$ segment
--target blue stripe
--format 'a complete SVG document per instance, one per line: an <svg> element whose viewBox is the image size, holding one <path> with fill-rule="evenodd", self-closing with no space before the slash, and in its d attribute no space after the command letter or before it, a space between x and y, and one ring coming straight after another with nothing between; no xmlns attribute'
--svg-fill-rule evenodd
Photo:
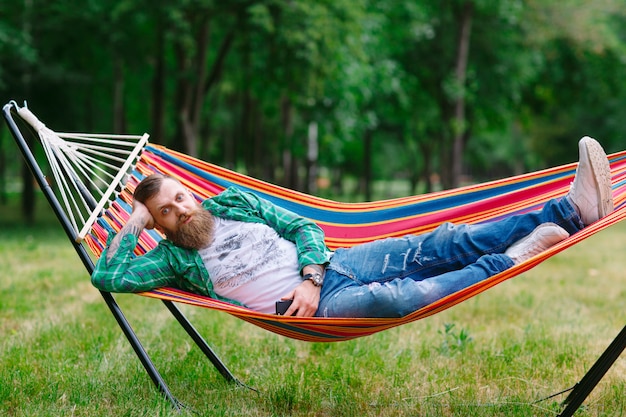
<svg viewBox="0 0 626 417"><path fill-rule="evenodd" d="M542 184L548 181L556 180L572 174L575 169L540 177L534 177L521 182L505 184L488 189L457 195L448 196L390 208L359 212L351 212L337 211L305 205L281 198L275 195L266 193L223 178L202 170L197 167L185 162L171 154L150 146L148 150L166 161L182 168L209 182L225 188L235 186L243 190L252 192L261 197L266 199L279 206L315 221L352 225L356 225L375 222L384 222L421 214L426 214L436 211L443 211L463 205L476 202Z"/></svg>

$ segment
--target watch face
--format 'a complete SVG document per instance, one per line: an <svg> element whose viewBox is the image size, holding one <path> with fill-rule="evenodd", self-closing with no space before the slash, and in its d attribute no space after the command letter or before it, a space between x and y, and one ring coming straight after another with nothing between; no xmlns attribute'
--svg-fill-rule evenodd
<svg viewBox="0 0 626 417"><path fill-rule="evenodd" d="M314 284L314 285L318 286L318 287L322 285L323 280L321 274L317 274L310 274L310 278L309 278Z"/></svg>

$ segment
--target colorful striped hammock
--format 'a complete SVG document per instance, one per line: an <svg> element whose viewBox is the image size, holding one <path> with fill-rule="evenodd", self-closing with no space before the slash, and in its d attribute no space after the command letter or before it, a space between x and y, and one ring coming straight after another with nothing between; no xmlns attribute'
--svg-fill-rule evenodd
<svg viewBox="0 0 626 417"><path fill-rule="evenodd" d="M85 240L96 258L102 253L109 233L118 231L128 218L131 210L132 193L137 183L144 177L156 171L175 176L201 200L217 194L228 187L235 186L254 193L296 213L316 221L325 231L327 244L330 248L345 247L381 238L428 232L444 222L465 223L486 222L540 208L549 199L561 197L567 193L576 169L575 163L496 181L422 195L364 203L343 203L315 197L261 181L156 145L148 144L143 151L123 191L93 226ZM286 317L260 313L213 299L170 288L164 288L140 294L145 296L203 307L225 312L275 333L298 340L328 342L346 340L364 336L430 316L453 306L532 268L548 258L623 219L626 215L626 151L609 155L612 173L613 193L616 209L613 213L528 261L439 300L403 318L308 318ZM162 237L157 231L143 231L136 254L140 255L154 247Z"/></svg>

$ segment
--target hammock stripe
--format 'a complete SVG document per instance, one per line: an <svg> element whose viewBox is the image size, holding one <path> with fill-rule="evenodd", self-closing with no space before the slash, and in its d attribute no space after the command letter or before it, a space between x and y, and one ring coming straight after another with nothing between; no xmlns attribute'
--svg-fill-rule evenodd
<svg viewBox="0 0 626 417"><path fill-rule="evenodd" d="M140 180L155 171L175 176L201 200L215 195L231 185L252 192L274 203L317 222L325 230L327 244L331 249L350 246L382 238L427 232L444 222L463 223L480 223L539 209L550 199L565 196L574 177L576 167L574 163L495 181L422 195L362 203L338 202L309 195L268 183L191 157L161 146L149 144L142 153L123 191L93 226L85 241L97 258L104 249L109 233L118 231L127 220L131 211L132 193ZM302 318L278 316L256 312L249 309L171 288L164 288L140 294L149 297L172 301L225 312L272 332L291 338L307 341L327 342L347 340L368 335L430 316L453 306L528 270L561 251L624 219L626 215L626 151L610 155L613 194L616 211L542 253L497 275L441 299L403 318ZM153 230L141 233L136 253L140 255L153 248L163 236Z"/></svg>

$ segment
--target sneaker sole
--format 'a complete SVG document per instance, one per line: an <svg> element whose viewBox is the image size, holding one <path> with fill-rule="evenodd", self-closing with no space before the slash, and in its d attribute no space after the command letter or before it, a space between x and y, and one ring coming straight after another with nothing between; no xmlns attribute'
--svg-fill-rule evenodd
<svg viewBox="0 0 626 417"><path fill-rule="evenodd" d="M587 136L580 140L579 145L579 152L586 155L591 165L593 172L599 199L601 203L598 207L598 214L600 218L604 217L614 210L614 205L612 195L610 167L606 154L600 144L594 139Z"/></svg>

